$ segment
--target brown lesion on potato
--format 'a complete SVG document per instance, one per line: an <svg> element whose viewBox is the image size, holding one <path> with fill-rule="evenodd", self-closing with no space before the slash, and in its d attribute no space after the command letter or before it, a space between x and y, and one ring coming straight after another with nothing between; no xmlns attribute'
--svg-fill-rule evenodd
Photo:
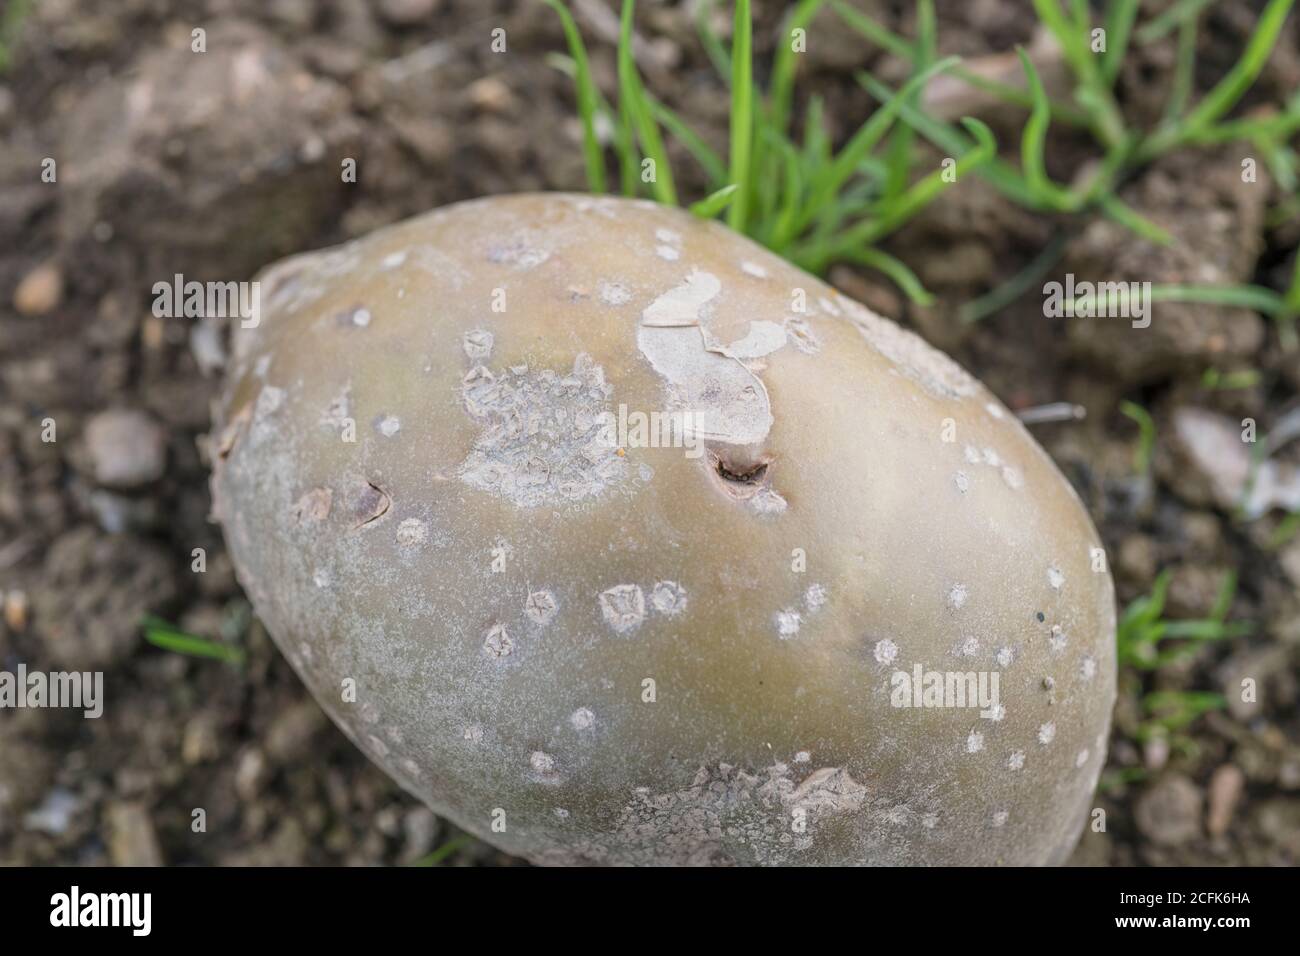
<svg viewBox="0 0 1300 956"><path fill-rule="evenodd" d="M771 467L774 459L768 454L739 446L715 446L706 448L705 460L718 486L731 497L738 500L748 499L771 484Z"/></svg>
<svg viewBox="0 0 1300 956"><path fill-rule="evenodd" d="M295 504L292 511L295 522L299 524L318 523L325 520L329 516L332 506L333 492L328 488L314 488L303 495Z"/></svg>
<svg viewBox="0 0 1300 956"><path fill-rule="evenodd" d="M377 484L365 478L354 495L350 510L357 521L352 530L358 530L376 523L389 512L392 502L391 495Z"/></svg>
<svg viewBox="0 0 1300 956"><path fill-rule="evenodd" d="M762 461L754 465L734 471L730 465L714 454L712 463L717 473L723 480L733 484L748 485L757 485L761 484L769 466L768 462Z"/></svg>
<svg viewBox="0 0 1300 956"><path fill-rule="evenodd" d="M745 446L714 444L707 447L705 459L712 483L731 500L743 504L751 513L760 517L769 518L784 513L789 505L786 498L772 487L772 473L774 458L758 445Z"/></svg>
<svg viewBox="0 0 1300 956"><path fill-rule="evenodd" d="M223 461L229 457L244 427L251 418L254 404L250 402L245 404L225 425L218 434L214 449L217 463Z"/></svg>

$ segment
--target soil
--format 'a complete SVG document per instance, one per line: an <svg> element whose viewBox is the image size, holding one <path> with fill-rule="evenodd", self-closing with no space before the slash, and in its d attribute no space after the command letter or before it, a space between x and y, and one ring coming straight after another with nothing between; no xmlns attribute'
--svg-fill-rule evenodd
<svg viewBox="0 0 1300 956"><path fill-rule="evenodd" d="M0 710L0 864L406 864L457 835L365 760L319 710L249 611L209 516L205 434L224 356L225 329L194 319L159 319L150 312L152 282L169 277L242 279L285 253L326 246L445 203L496 193L585 186L571 81L545 60L565 48L556 17L543 3L446 0L42 0L23 24L0 99L0 669L102 668L108 705L98 721L59 709ZM879 275L838 266L830 277L848 293L911 325L959 359L1015 409L1061 401L1085 406L1087 419L1035 426L1035 433L1079 491L1106 542L1122 608L1171 568L1170 616L1205 616L1228 569L1239 575L1231 619L1254 622L1250 635L1201 645L1192 656L1154 672L1125 671L1100 806L1106 830L1086 832L1073 859L1080 864L1295 864L1300 861L1300 540L1274 542L1284 516L1275 508L1249 521L1213 489L1216 467L1179 446L1179 412L1193 407L1257 423L1261 436L1297 420L1300 358L1284 349L1275 323L1242 309L1162 304L1148 336L1106 319L1046 319L1036 290L975 325L960 322L958 307L1003 282L1059 234L1065 250L1047 278L1285 283L1298 225L1269 219L1280 195L1261 164L1257 183L1240 182L1243 146L1170 155L1124 185L1124 199L1175 234L1173 248L1155 248L1104 220L1058 220L1017 209L969 177L887 243L938 297L930 308L910 307ZM726 136L728 97L697 40L691 3L642 2L637 19L645 84L720 147ZM841 142L871 109L851 73L864 68L895 84L905 67L819 19L800 83L823 94ZM940 0L941 53L991 57L1033 40L1028 0ZM1231 67L1262 3L1213 5L1202 27L1196 86L1204 91ZM1158 118L1173 62L1172 37L1130 55L1118 87L1123 108L1135 124ZM1166 739L1146 739L1142 698L1152 690L1216 691L1229 702ZM144 642L140 622L148 613L245 650L242 666L167 653ZM1242 110L1279 106L1300 83L1300 32L1296 16ZM609 2L573 0L602 88L613 90L616 16ZM1049 167L1060 181L1077 175L1091 153L1088 141L1053 127ZM1158 443L1151 473L1134 471L1139 430L1119 409L1126 398L1152 411ZM467 841L445 862L460 865L517 863L478 841ZM902 31L911 30L911 3L862 0L857 4ZM766 63L782 5L758 3L755 47ZM1207 388L1204 371L1259 373L1245 388ZM680 189L696 197L706 184L674 145ZM1019 118L1004 128L989 117L1013 154ZM207 54L192 54L193 28L206 30ZM340 181L342 159L356 159L357 182ZM1257 702L1241 702L1242 678L1257 682ZM506 30L507 52L492 52L491 30ZM1274 451L1282 466L1298 459L1296 444ZM56 160L57 182L41 181L44 159Z"/></svg>

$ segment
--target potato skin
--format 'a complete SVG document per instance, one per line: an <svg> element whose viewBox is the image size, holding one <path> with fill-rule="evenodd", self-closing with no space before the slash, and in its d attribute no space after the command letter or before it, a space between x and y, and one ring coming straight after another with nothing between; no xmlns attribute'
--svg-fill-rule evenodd
<svg viewBox="0 0 1300 956"><path fill-rule="evenodd" d="M1016 419L975 380L927 344L719 224L647 202L562 194L529 194L463 202L385 229L346 246L285 260L262 273L263 314L258 328L236 331L236 356L214 433L213 501L242 583L271 634L331 717L375 762L436 811L506 851L550 864L1059 864L1075 844L1104 759L1115 684L1113 588L1094 529L1072 489ZM681 447L609 447L593 440L591 418L628 410L703 409L709 453L690 459ZM919 664L923 671L998 673L1001 706L988 718L972 707L899 707L898 680Z"/></svg>

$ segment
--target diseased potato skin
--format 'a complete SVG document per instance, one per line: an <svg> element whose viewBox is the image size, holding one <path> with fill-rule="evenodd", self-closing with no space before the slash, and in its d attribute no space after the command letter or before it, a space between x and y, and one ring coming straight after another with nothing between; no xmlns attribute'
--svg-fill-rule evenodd
<svg viewBox="0 0 1300 956"><path fill-rule="evenodd" d="M243 584L272 635L330 715L367 754L433 809L505 850L542 863L1038 864L1062 862L1077 840L1104 758L1115 685L1113 590L1095 531L1072 489L1015 418L979 384L926 344L719 224L646 202L550 194L492 198L443 208L337 249L286 260L263 273L261 326L237 332L236 358L214 437L213 500ZM669 410L682 400L711 411L709 454L690 459L681 447L593 447L588 418L600 412ZM1001 712L983 719L977 708L892 706L893 680L919 663L925 671L998 672ZM690 333L711 344L707 360L682 351Z"/></svg>

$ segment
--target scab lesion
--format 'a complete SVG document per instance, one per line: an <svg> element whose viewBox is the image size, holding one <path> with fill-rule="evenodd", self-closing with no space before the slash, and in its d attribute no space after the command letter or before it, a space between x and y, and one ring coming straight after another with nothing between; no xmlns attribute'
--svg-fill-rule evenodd
<svg viewBox="0 0 1300 956"><path fill-rule="evenodd" d="M358 530L376 523L391 509L392 496L372 480L366 479L360 485L354 495L351 511L356 521L352 530Z"/></svg>
<svg viewBox="0 0 1300 956"><path fill-rule="evenodd" d="M780 514L786 510L787 500L772 487L772 467L774 459L770 455L746 453L741 450L720 449L716 446L706 449L705 462L716 487L733 500L745 503L751 512L760 515Z"/></svg>

